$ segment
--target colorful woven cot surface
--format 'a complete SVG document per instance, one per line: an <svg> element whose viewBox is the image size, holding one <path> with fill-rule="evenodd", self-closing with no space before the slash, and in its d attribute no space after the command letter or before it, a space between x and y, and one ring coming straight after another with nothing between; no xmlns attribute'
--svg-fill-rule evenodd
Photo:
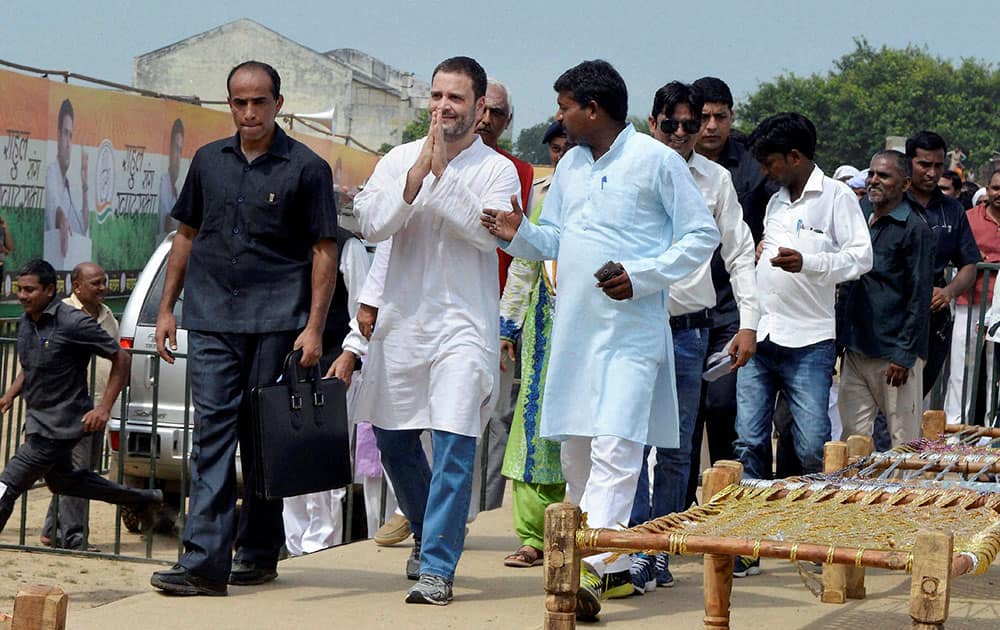
<svg viewBox="0 0 1000 630"><path fill-rule="evenodd" d="M626 531L742 539L754 541L766 540L870 550L912 552L916 534L921 530L941 530L954 532L954 553L967 552L977 556L976 574L985 572L1000 550L1000 494L972 489L955 484L906 484L876 480L824 479L810 477L772 481L747 480L727 487L704 505L649 521ZM684 552L682 545L671 552Z"/></svg>
<svg viewBox="0 0 1000 630"><path fill-rule="evenodd" d="M986 474L1000 472L1000 440L980 435L981 427L971 427L965 431L939 436L936 440L919 439L901 445L889 451L872 454L833 474L833 477L872 478L903 480L922 479L925 472L935 472L937 481L947 479L948 473L961 473L972 479L977 479Z"/></svg>

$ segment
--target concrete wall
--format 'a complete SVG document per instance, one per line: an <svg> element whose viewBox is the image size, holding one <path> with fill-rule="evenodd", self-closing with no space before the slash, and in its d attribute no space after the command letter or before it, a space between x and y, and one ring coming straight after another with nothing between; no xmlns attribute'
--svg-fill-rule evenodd
<svg viewBox="0 0 1000 630"><path fill-rule="evenodd" d="M133 84L137 87L174 95L197 96L204 100L224 100L226 96L226 78L230 69L237 64L251 58L272 64L282 76L283 112L304 114L325 111L332 105L336 106L336 133L350 135L368 148L376 150L384 143L399 144L403 130L421 108L426 106L430 86L359 51L342 54L353 62L349 64L329 54L320 53L299 44L251 20L236 21L135 58L133 65ZM415 84L420 98L409 99L411 90L405 83Z"/></svg>

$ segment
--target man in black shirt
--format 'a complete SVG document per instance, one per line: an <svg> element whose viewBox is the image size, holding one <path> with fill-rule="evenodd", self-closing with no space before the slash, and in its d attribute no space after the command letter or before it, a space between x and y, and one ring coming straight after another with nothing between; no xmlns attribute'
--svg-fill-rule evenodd
<svg viewBox="0 0 1000 630"><path fill-rule="evenodd" d="M906 141L906 155L912 163L912 184L908 194L909 200L918 204L918 210L926 220L935 238L936 247L934 261L934 286L930 307L931 311L930 334L927 362L923 374L924 396L933 388L943 365L949 355L952 332L951 303L971 287L976 277L976 263L980 262L981 256L967 219L965 209L958 200L944 195L938 187L947 150L946 143L940 135L929 131L921 131ZM950 264L957 268L953 279L946 283L943 269Z"/></svg>
<svg viewBox="0 0 1000 630"><path fill-rule="evenodd" d="M159 355L172 364L177 325L172 310L183 286L185 290L183 319L188 332L188 363L195 414L191 467L190 507L183 537L185 553L174 568L153 573L151 584L168 593L182 595L225 595L228 585L258 584L275 579L278 554L284 540L281 500L266 500L253 493L257 472L250 454L256 450L250 424L249 392L257 385L276 381L288 351L302 349L301 366L316 366L322 353L322 337L336 275L337 246L332 174L329 165L306 146L288 137L274 122L283 102L278 73L268 64L250 60L235 67L228 77L229 104L238 133L198 149L171 215L180 222L172 246L156 332ZM238 440L241 444L245 491L237 530L234 459Z"/></svg>
<svg viewBox="0 0 1000 630"><path fill-rule="evenodd" d="M886 413L894 447L919 437L923 394L921 382L923 363L927 355L929 312L932 284L933 236L925 220L918 215L903 195L910 185L909 160L901 152L888 150L876 154L872 159L867 180L868 197L861 205L869 222L874 256L872 269L858 280L841 287L847 293L844 332L840 341L845 348L838 401L844 435L870 435L877 410Z"/></svg>
<svg viewBox="0 0 1000 630"><path fill-rule="evenodd" d="M131 359L91 316L56 299L56 273L48 261L32 260L19 271L17 294L24 310L17 331L17 354L22 370L0 400L0 413L7 413L17 395L23 395L26 404L25 439L0 475L0 531L11 515L17 498L43 476L53 493L114 503L142 506L162 503L162 491L125 488L89 470L72 468L72 450L87 432L103 432L110 415L111 407L123 387ZM101 403L96 408L88 393L86 372L94 354L111 360L111 370Z"/></svg>

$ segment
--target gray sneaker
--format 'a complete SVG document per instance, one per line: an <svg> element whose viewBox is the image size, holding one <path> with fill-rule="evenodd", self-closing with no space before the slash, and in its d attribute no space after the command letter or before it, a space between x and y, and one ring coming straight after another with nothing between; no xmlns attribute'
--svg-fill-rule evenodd
<svg viewBox="0 0 1000 630"><path fill-rule="evenodd" d="M452 582L440 576L429 574L421 574L417 583L408 592L405 601L409 603L421 604L446 605L453 599Z"/></svg>
<svg viewBox="0 0 1000 630"><path fill-rule="evenodd" d="M405 567L406 577L410 580L418 580L420 576L420 556L421 548L420 541L416 541L406 562L406 569Z"/></svg>

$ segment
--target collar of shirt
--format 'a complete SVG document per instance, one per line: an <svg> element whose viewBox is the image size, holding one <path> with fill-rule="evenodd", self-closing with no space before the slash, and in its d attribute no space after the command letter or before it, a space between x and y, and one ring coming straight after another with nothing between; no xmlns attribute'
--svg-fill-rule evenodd
<svg viewBox="0 0 1000 630"><path fill-rule="evenodd" d="M100 307L100 314L96 319L104 328L104 323L109 317L113 318L113 313L109 307L105 304L101 302ZM62 301L79 310L86 312L82 303L75 294L71 294Z"/></svg>
<svg viewBox="0 0 1000 630"><path fill-rule="evenodd" d="M290 153L291 147L289 137L279 126L275 125L275 135L270 146L264 155L269 155L273 157L287 161L290 159ZM229 142L223 144L221 148L222 152L231 152L245 159L241 146L239 133L237 131L232 137Z"/></svg>
<svg viewBox="0 0 1000 630"><path fill-rule="evenodd" d="M788 187L782 186L777 193L777 200L786 205L793 205L801 202L806 198L808 193L822 194L823 190L823 183L824 175L822 171L818 166L815 165L805 185L799 198L793 202L790 198Z"/></svg>
<svg viewBox="0 0 1000 630"><path fill-rule="evenodd" d="M742 153L746 150L731 139L727 138L726 142L720 155L718 162L724 166L730 168L738 166L742 159Z"/></svg>
<svg viewBox="0 0 1000 630"><path fill-rule="evenodd" d="M905 196L896 207L888 213L880 218L889 218L901 224L905 224L909 216L913 210L908 199ZM860 204L865 217L869 221L874 212L874 207L867 198L863 198Z"/></svg>
<svg viewBox="0 0 1000 630"><path fill-rule="evenodd" d="M594 164L601 161L607 161L613 159L618 153L622 151L624 146L630 137L634 135L636 132L632 124L628 121L625 126L615 139L606 153L597 160L594 159L592 149L588 146L588 150L583 152L589 164Z"/></svg>
<svg viewBox="0 0 1000 630"><path fill-rule="evenodd" d="M711 175L710 166L707 165L711 162L707 158L699 154L695 151L693 151L687 161L690 169L697 172L703 176L708 177Z"/></svg>

